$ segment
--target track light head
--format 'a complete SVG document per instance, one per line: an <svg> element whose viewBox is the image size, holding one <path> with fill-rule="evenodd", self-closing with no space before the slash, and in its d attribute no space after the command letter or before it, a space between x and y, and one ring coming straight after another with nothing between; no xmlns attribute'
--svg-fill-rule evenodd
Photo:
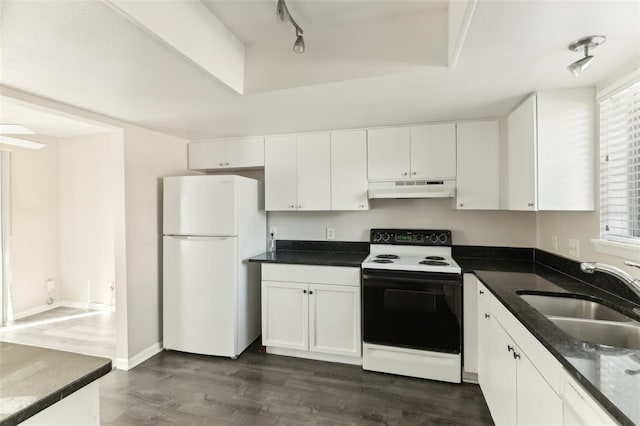
<svg viewBox="0 0 640 426"><path fill-rule="evenodd" d="M276 8L277 16L281 22L290 22L294 27L296 31L296 40L293 46L293 51L298 54L304 53L305 49L305 45L304 40L302 36L303 32L302 28L298 25L291 15L286 5L285 0L278 0Z"/></svg>
<svg viewBox="0 0 640 426"><path fill-rule="evenodd" d="M589 49L594 48L605 42L606 38L605 36L587 36L572 42L568 47L568 49L575 52L584 49L584 57L570 64L567 68L573 75L575 77L579 76L593 60L594 56L589 55Z"/></svg>
<svg viewBox="0 0 640 426"><path fill-rule="evenodd" d="M298 54L300 54L304 53L305 49L305 45L303 37L301 34L299 34L293 46L293 51Z"/></svg>

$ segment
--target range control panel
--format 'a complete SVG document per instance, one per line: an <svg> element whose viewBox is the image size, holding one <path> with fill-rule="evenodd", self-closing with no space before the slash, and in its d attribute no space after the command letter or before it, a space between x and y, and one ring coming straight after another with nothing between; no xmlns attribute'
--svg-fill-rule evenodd
<svg viewBox="0 0 640 426"><path fill-rule="evenodd" d="M370 234L370 243L375 244L415 245L428 246L448 246L452 245L451 235L451 231L447 230L420 230L398 229L371 229Z"/></svg>

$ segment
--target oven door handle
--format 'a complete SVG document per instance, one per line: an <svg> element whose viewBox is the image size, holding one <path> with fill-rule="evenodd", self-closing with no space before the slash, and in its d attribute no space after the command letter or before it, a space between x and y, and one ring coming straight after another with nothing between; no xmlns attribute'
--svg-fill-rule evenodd
<svg viewBox="0 0 640 426"><path fill-rule="evenodd" d="M460 280L456 279L447 280L445 279L421 279L417 278L395 277L393 278L367 274L363 274L363 285L370 287L383 287L388 288L391 286L387 283L394 283L421 284L423 285L427 283L431 285L435 284L437 285L441 284L443 285L460 286Z"/></svg>

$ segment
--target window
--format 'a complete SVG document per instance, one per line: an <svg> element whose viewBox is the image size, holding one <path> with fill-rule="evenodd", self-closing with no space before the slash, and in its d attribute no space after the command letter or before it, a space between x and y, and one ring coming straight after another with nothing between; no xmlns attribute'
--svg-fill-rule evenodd
<svg viewBox="0 0 640 426"><path fill-rule="evenodd" d="M640 82L637 78L633 83L602 100L600 104L600 214L601 238L608 240L640 245Z"/></svg>

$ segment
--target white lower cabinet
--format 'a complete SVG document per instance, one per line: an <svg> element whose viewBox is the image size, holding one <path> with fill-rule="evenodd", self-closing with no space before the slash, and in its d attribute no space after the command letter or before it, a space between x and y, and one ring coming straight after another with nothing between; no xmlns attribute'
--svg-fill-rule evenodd
<svg viewBox="0 0 640 426"><path fill-rule="evenodd" d="M493 419L496 425L563 425L562 404L558 382L562 369L557 361L549 359L550 355L533 336L526 331L498 300L491 296L485 286L478 283L478 373L480 385ZM546 372L547 376L543 375L541 370Z"/></svg>
<svg viewBox="0 0 640 426"><path fill-rule="evenodd" d="M360 268L302 265L262 264L262 344L267 347L267 351L271 353L323 360L356 364L361 364L360 289Z"/></svg>
<svg viewBox="0 0 640 426"><path fill-rule="evenodd" d="M564 425L569 426L583 426L587 425L600 426L617 425L618 423L610 417L598 403L572 378L566 374L563 390L563 417Z"/></svg>

